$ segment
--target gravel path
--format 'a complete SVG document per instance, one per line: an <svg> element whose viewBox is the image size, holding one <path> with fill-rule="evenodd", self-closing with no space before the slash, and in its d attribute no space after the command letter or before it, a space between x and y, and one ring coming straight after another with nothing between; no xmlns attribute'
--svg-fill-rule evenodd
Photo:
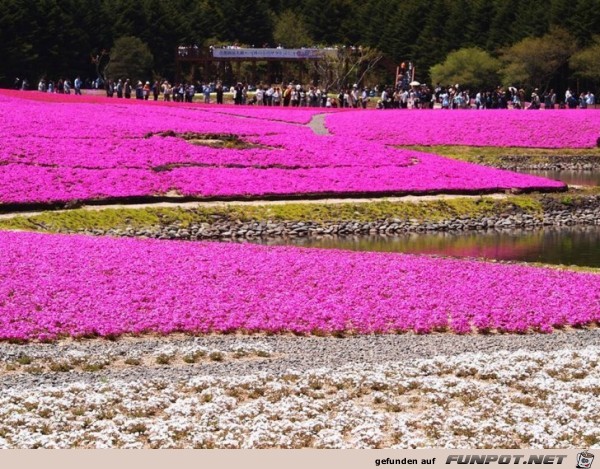
<svg viewBox="0 0 600 469"><path fill-rule="evenodd" d="M331 135L325 124L327 114L315 114L312 118L308 125L313 131L317 135Z"/></svg>
<svg viewBox="0 0 600 469"><path fill-rule="evenodd" d="M460 336L448 334L414 335L376 335L341 338L327 337L264 336L219 335L199 337L177 335L164 338L125 338L114 341L98 340L69 341L50 344L0 344L0 365L11 363L24 356L33 357L35 362L49 363L58 362L71 354L85 354L91 357L117 357L116 361L103 369L91 372L76 369L66 372L28 372L24 366L12 371L0 371L0 389L17 387L24 389L81 381L91 383L99 380L178 379L201 375L230 376L249 375L264 372L279 375L290 369L304 371L322 367L336 369L344 365L361 364L410 363L417 359L459 355L465 353L490 353L500 351L528 350L549 352L562 349L581 350L594 346L600 346L600 327L581 330L559 331L551 334L505 335L476 335ZM191 365L177 359L167 365L158 365L155 358L157 350L170 348L176 352L195 347L204 347L210 350L219 350L227 354L239 347L263 347L269 350L269 356L259 357L230 358L217 362L207 359ZM138 366L124 366L121 361L130 356L143 357L145 361Z"/></svg>

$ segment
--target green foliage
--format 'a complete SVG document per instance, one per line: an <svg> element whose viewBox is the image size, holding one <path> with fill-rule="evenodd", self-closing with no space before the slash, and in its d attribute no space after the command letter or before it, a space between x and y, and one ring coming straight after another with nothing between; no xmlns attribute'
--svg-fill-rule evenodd
<svg viewBox="0 0 600 469"><path fill-rule="evenodd" d="M542 89L547 87L551 78L569 59L576 49L575 39L566 30L559 28L552 28L550 32L541 37L527 37L503 51L502 60L506 64L503 71L504 83L508 85L521 86L533 85Z"/></svg>
<svg viewBox="0 0 600 469"><path fill-rule="evenodd" d="M107 68L107 74L111 79L128 78L135 80L144 80L150 77L153 64L153 56L147 44L137 37L129 36L125 36L116 40L111 52L111 60Z"/></svg>
<svg viewBox="0 0 600 469"><path fill-rule="evenodd" d="M582 157L591 157L600 159L600 148L558 149L533 148L519 147L480 147L453 145L445 146L409 146L405 147L413 150L431 153L448 157L459 160L492 166L501 166L506 160L507 156L514 157L519 157L531 164L551 163L556 161L557 158Z"/></svg>
<svg viewBox="0 0 600 469"><path fill-rule="evenodd" d="M600 81L600 34L594 37L592 44L576 53L572 56L569 63L572 69L574 70L576 75L584 78L588 78L595 81Z"/></svg>
<svg viewBox="0 0 600 469"><path fill-rule="evenodd" d="M536 86L542 86L557 69L555 87L575 86L565 65L556 67L555 59L566 65L562 53L536 52L536 48L546 42L546 35L558 26L569 33L581 48L593 44L592 36L600 31L600 11L597 0L366 0L359 2L352 0L297 0L198 0L191 2L187 0L0 0L0 85L11 86L16 77L27 77L33 87L43 75L53 80L63 77L95 78L96 74L90 55L111 47L117 38L136 37L148 45L153 56L155 73L172 80L175 69L175 50L178 45L205 44L207 40L227 43L238 42L259 47L266 43L282 42L287 46L309 46L315 43L326 45L360 45L378 49L388 56L390 70L403 61L413 60L419 82L429 82L429 68L444 61L450 52L465 48L478 47L491 54L514 47L519 56L507 57L506 76L512 84L532 78ZM524 58L523 67L517 64Z"/></svg>
<svg viewBox="0 0 600 469"><path fill-rule="evenodd" d="M291 10L286 10L276 17L273 33L274 42L290 48L299 47L305 47L313 44L314 40L310 36L303 19L299 14Z"/></svg>
<svg viewBox="0 0 600 469"><path fill-rule="evenodd" d="M492 87L497 85L501 65L500 61L494 58L488 53L476 47L470 48L463 48L449 54L444 62L436 65L430 69L431 78L433 83L451 84L458 83L462 86L475 88L486 87Z"/></svg>

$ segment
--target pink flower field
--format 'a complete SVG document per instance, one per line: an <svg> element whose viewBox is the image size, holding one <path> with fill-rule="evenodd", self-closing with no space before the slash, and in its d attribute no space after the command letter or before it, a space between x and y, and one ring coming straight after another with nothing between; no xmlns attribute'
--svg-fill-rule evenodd
<svg viewBox="0 0 600 469"><path fill-rule="evenodd" d="M600 110L576 110L515 111L499 110L476 111L472 110L433 111L411 110L398 113L371 111L356 113L341 113L328 116L327 127L336 134L349 134L362 139L386 142L395 145L451 145L542 148L594 148L600 135Z"/></svg>
<svg viewBox="0 0 600 469"><path fill-rule="evenodd" d="M425 333L438 330L449 330L459 333L490 330L506 332L551 331L554 327L587 325L600 321L600 276L542 268L396 254L368 253L247 245L105 238L3 232L0 236L0 339L54 339L63 336L110 336L124 334L185 332L200 333L244 331L252 332L299 333L323 332L376 333L410 331Z"/></svg>
<svg viewBox="0 0 600 469"><path fill-rule="evenodd" d="M509 190L562 190L565 184L542 178L482 167L429 154L393 148L393 144L420 133L433 144L435 135L422 124L406 127L406 119L436 120L442 112L404 113L382 113L367 111L343 111L332 113L326 121L332 135L316 135L306 124L320 109L278 109L117 100L98 97L54 96L36 92L18 93L0 92L0 139L0 205L62 203L78 200L117 199L177 195L192 198L241 198L443 193L477 193ZM248 144L248 148L214 148L195 144L182 137L189 133L205 135L235 135ZM538 133L553 138L556 132L572 124L550 120L543 125L538 121L522 124L536 127ZM458 124L466 128L475 125L467 114L455 113ZM489 122L497 123L498 119L490 112ZM474 131L472 139L479 140Z"/></svg>

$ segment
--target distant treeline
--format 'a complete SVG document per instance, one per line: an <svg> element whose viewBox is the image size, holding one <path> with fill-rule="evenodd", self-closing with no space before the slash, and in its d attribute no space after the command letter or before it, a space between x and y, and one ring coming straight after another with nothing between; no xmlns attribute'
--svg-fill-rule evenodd
<svg viewBox="0 0 600 469"><path fill-rule="evenodd" d="M248 0L0 0L0 84L11 86L16 77L26 77L34 87L41 76L93 77L96 71L90 58L104 49L110 50L117 38L131 36L139 38L148 45L153 57L153 70L156 75L171 78L175 71L174 55L177 46L183 44L239 43L259 47L268 44L295 48L300 40L307 45L362 45L377 48L395 62L412 60L427 80L430 67L443 61L450 51L475 45L493 54L529 36L543 36L553 25L565 29L576 39L579 47L586 47L600 31L600 0ZM556 80L563 86L571 77L565 69Z"/></svg>

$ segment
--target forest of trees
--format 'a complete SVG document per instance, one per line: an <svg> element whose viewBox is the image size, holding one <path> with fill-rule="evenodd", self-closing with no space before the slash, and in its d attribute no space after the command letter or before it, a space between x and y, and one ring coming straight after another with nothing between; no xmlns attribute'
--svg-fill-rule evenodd
<svg viewBox="0 0 600 469"><path fill-rule="evenodd" d="M392 61L414 61L422 81L431 80L430 67L444 62L450 53L462 48L478 48L495 60L520 51L511 48L527 38L539 38L557 29L567 34L573 45L569 55L579 54L578 60L560 62L548 83L557 87L572 86L578 78L589 83L594 81L593 69L586 75L581 69L598 57L594 55L595 35L600 34L600 11L597 0L361 0L107 0L0 0L0 85L11 86L16 77L26 77L33 85L43 74L55 79L61 76L95 76L95 70L90 58L104 49L111 50L118 39L125 37L139 38L149 48L152 58L152 74L172 79L175 69L175 50L178 45L232 43L259 46L282 43L286 47L322 45L362 45L378 49Z"/></svg>

